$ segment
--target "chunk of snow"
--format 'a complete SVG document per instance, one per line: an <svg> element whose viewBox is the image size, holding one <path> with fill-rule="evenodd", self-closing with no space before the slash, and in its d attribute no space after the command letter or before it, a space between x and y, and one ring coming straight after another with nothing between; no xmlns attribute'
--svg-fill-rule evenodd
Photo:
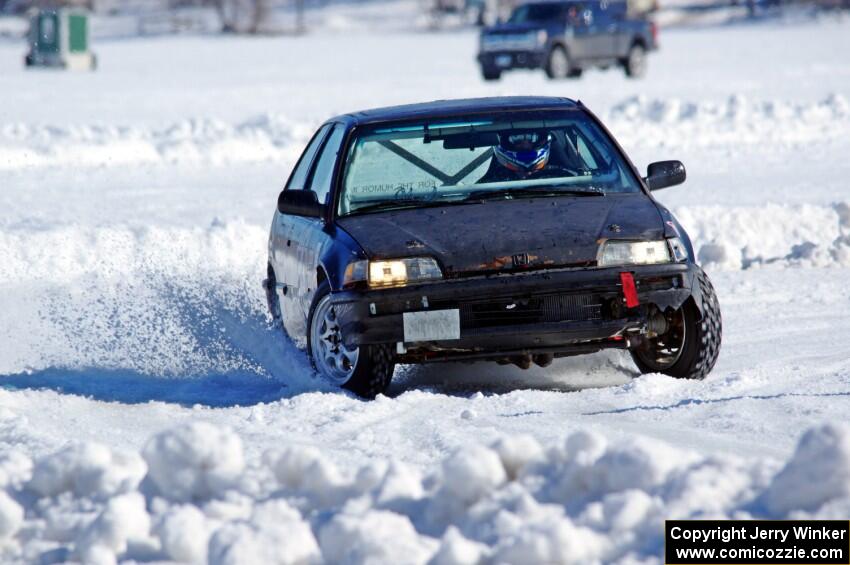
<svg viewBox="0 0 850 565"><path fill-rule="evenodd" d="M244 563L262 563L272 565L305 565L321 562L321 556L317 542L308 523L303 521L298 511L283 500L272 500L256 506L251 521L246 522L242 521L226 524L216 531L209 543L209 564L214 565L240 565Z"/></svg>
<svg viewBox="0 0 850 565"><path fill-rule="evenodd" d="M442 473L443 486L447 496L451 496L467 503L472 503L499 486L507 480L507 474L498 453L492 449L476 445L459 450L444 462Z"/></svg>
<svg viewBox="0 0 850 565"><path fill-rule="evenodd" d="M175 561L187 563L207 563L207 549L210 536L210 527L204 514L196 507L192 505L181 505L169 509L159 520L154 530L154 534L159 538L164 554L169 558Z"/></svg>
<svg viewBox="0 0 850 565"><path fill-rule="evenodd" d="M460 531L454 526L450 526L442 537L439 548L428 563L428 565L476 565L482 562L489 552L487 546L481 543L475 542L464 537Z"/></svg>
<svg viewBox="0 0 850 565"><path fill-rule="evenodd" d="M509 480L513 480L517 478L525 467L531 463L542 460L544 456L544 452L538 441L533 436L527 435L517 435L515 436L508 436L501 438L494 443L492 447L498 454Z"/></svg>
<svg viewBox="0 0 850 565"><path fill-rule="evenodd" d="M850 425L827 424L809 430L802 437L793 455L786 465L775 477L765 493L766 503L771 512L779 516L783 516L792 510L815 510L825 503L831 500L850 496Z"/></svg>
<svg viewBox="0 0 850 565"><path fill-rule="evenodd" d="M370 510L360 514L338 513L319 531L319 540L324 560L330 563L364 564L368 563L425 564L437 549L438 541L419 534L413 526L409 518L393 512L378 510Z"/></svg>
<svg viewBox="0 0 850 565"><path fill-rule="evenodd" d="M578 564L603 561L604 552L607 547L605 538L589 529L575 526L567 517L561 519L522 523L515 534L505 538L495 549L493 561L497 563L521 563Z"/></svg>
<svg viewBox="0 0 850 565"><path fill-rule="evenodd" d="M346 497L348 484L334 464L321 454L317 449L311 447L292 445L279 450L271 450L264 455L264 459L271 468L281 486L308 496L321 505L330 505L338 503Z"/></svg>
<svg viewBox="0 0 850 565"><path fill-rule="evenodd" d="M33 464L31 459L20 451L12 451L0 456L0 489L9 488L13 488L18 489L32 478Z"/></svg>
<svg viewBox="0 0 850 565"><path fill-rule="evenodd" d="M40 460L35 466L28 487L42 496L54 496L67 491L73 492L77 496L90 496L103 499L116 494L134 491L145 475L147 469L145 463L138 454L114 451L105 446L95 443L73 444L55 453Z"/></svg>
<svg viewBox="0 0 850 565"><path fill-rule="evenodd" d="M5 492L0 489L0 540L7 539L13 536L18 530L23 523L24 515L24 511L22 507Z"/></svg>
<svg viewBox="0 0 850 565"><path fill-rule="evenodd" d="M148 476L161 494L165 497L178 502L201 500L220 495L234 484L245 467L241 439L229 429L219 428L211 424L199 421L155 435L144 448L143 455L149 466Z"/></svg>
<svg viewBox="0 0 850 565"><path fill-rule="evenodd" d="M145 499L139 492L120 495L111 498L97 518L84 530L76 541L76 552L87 561L100 561L109 559L109 552L115 557L123 555L127 550L129 541L146 542L149 537L151 522L147 511Z"/></svg>

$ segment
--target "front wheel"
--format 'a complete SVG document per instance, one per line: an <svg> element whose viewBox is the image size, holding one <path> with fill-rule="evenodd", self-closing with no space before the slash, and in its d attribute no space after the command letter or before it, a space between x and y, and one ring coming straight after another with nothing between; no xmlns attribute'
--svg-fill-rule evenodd
<svg viewBox="0 0 850 565"><path fill-rule="evenodd" d="M645 48L638 44L634 44L630 49L623 64L625 73L630 78L641 78L646 75L647 65L647 57Z"/></svg>
<svg viewBox="0 0 850 565"><path fill-rule="evenodd" d="M310 310L307 349L308 355L315 370L324 378L365 398L372 398L385 392L390 383L394 369L394 361L390 347L386 345L366 345L358 347L349 347L345 345L342 330L337 317L336 307L332 304L329 284L325 281L319 285Z"/></svg>
<svg viewBox="0 0 850 565"><path fill-rule="evenodd" d="M703 379L710 373L718 358L722 335L722 322L719 304L713 286L705 273L700 269L697 278L702 295L703 310L701 319L695 304L690 300L674 311L665 312L667 330L662 334L645 340L636 348L630 351L634 361L641 373L663 373L676 378L693 379Z"/></svg>
<svg viewBox="0 0 850 565"><path fill-rule="evenodd" d="M567 51L561 45L556 45L550 52L547 58L545 69L547 77L551 79L563 79L569 77L574 70L572 67Z"/></svg>

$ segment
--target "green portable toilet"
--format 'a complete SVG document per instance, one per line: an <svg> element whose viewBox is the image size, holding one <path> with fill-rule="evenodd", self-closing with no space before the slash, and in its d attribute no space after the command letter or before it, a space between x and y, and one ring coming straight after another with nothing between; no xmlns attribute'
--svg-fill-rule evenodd
<svg viewBox="0 0 850 565"><path fill-rule="evenodd" d="M50 67L77 70L93 70L96 65L96 58L89 50L89 23L88 16L84 11L73 9L52 9L36 11L31 17L28 37L30 49L24 60L27 67Z"/></svg>

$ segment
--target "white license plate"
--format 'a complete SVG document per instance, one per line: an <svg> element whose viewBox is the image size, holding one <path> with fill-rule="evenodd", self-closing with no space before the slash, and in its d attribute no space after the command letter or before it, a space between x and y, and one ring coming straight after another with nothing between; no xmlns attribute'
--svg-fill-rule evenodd
<svg viewBox="0 0 850 565"><path fill-rule="evenodd" d="M404 342L410 342L460 339L460 318L458 309L450 309L448 310L441 310L417 312L407 312L403 314L404 336Z"/></svg>
<svg viewBox="0 0 850 565"><path fill-rule="evenodd" d="M495 62L497 66L502 67L509 67L512 62L512 57L509 55L500 55L495 58Z"/></svg>

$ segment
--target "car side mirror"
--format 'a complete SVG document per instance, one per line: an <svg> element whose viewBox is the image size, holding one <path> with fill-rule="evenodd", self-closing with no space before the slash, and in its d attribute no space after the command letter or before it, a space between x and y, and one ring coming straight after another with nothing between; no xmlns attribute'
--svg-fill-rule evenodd
<svg viewBox="0 0 850 565"><path fill-rule="evenodd" d="M278 211L283 214L322 218L325 212L325 207L319 203L316 193L310 190L290 189L281 192L278 198Z"/></svg>
<svg viewBox="0 0 850 565"><path fill-rule="evenodd" d="M686 170L683 164L677 160L670 160L651 163L647 169L647 175L644 180L651 191L657 190L681 184L686 181Z"/></svg>

